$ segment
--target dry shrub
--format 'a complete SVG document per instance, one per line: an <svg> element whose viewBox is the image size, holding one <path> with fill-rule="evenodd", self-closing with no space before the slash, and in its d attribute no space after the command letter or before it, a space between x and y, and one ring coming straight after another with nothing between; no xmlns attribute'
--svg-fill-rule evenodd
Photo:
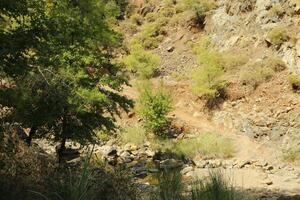
<svg viewBox="0 0 300 200"><path fill-rule="evenodd" d="M267 37L269 41L272 45L280 46L281 45L285 42L287 42L290 38L290 36L289 36L287 28L282 26L279 26L274 28L268 33Z"/></svg>
<svg viewBox="0 0 300 200"><path fill-rule="evenodd" d="M286 68L286 64L280 59L275 57L271 57L271 58L256 62L243 68L240 73L240 80L242 84L247 85L253 86L255 88L260 84L269 80L273 77L275 73L282 71Z"/></svg>
<svg viewBox="0 0 300 200"><path fill-rule="evenodd" d="M288 80L294 91L296 91L300 90L300 76L298 75L289 75Z"/></svg>

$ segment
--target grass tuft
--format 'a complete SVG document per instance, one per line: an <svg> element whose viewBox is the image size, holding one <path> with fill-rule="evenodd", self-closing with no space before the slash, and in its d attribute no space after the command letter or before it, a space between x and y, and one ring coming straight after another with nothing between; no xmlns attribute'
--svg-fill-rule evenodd
<svg viewBox="0 0 300 200"><path fill-rule="evenodd" d="M181 174L177 171L164 171L158 178L159 183L158 186L158 196L154 199L161 200L245 200L250 198L241 192L237 191L229 181L224 177L220 171L211 172L207 180L205 181L201 180L197 180L192 183L191 190L187 190L186 185L182 182L182 178Z"/></svg>
<svg viewBox="0 0 300 200"><path fill-rule="evenodd" d="M267 37L269 40L271 44L278 46L282 45L283 43L288 41L290 38L289 34L288 33L287 28L286 28L282 26L279 26L274 28L268 33Z"/></svg>
<svg viewBox="0 0 300 200"><path fill-rule="evenodd" d="M130 126L126 127L124 131L123 131L121 136L122 140L126 143L131 143L137 145L141 145L145 142L146 138L146 132L142 126L136 125L134 126Z"/></svg>
<svg viewBox="0 0 300 200"><path fill-rule="evenodd" d="M201 134L199 137L192 139L187 139L179 142L176 146L176 150L179 154L183 154L187 157L193 157L199 154L203 156L211 157L215 157L226 158L233 157L235 151L234 148L233 142L229 139L225 138L218 134L214 133L203 133L205 134Z"/></svg>
<svg viewBox="0 0 300 200"><path fill-rule="evenodd" d="M289 149L288 149L284 151L283 152L283 160L287 162L291 162L291 163L293 162L300 161L300 148L291 148Z"/></svg>
<svg viewBox="0 0 300 200"><path fill-rule="evenodd" d="M233 141L220 135L216 133L205 133L200 135L196 138L189 139L185 139L180 141L162 140L157 140L157 139L152 142L152 148L158 150L164 151L166 152L171 151L179 157L183 157L181 156L192 158L198 155L209 157L225 158L229 158L234 156L235 152L234 145Z"/></svg>
<svg viewBox="0 0 300 200"><path fill-rule="evenodd" d="M192 185L191 196L190 200L244 200L249 199L247 196L242 193L236 190L231 183L228 182L221 172L217 171L215 172L211 172L207 181L197 181Z"/></svg>
<svg viewBox="0 0 300 200"><path fill-rule="evenodd" d="M300 76L298 75L289 75L288 78L288 80L294 91L300 90Z"/></svg>

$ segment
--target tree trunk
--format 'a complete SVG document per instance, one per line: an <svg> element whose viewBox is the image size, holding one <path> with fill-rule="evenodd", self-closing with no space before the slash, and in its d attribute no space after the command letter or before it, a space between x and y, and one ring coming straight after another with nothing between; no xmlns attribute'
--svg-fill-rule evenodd
<svg viewBox="0 0 300 200"><path fill-rule="evenodd" d="M66 128L67 130L66 125L66 117L63 117L62 122L62 139L60 144L57 149L58 162L61 163L64 151L66 148L66 130L67 132Z"/></svg>
<svg viewBox="0 0 300 200"><path fill-rule="evenodd" d="M29 145L27 146L31 146L32 138L35 133L37 130L37 129L34 125L30 130L28 137L26 139L26 143Z"/></svg>
<svg viewBox="0 0 300 200"><path fill-rule="evenodd" d="M66 149L65 145L66 141L66 139L67 138L63 137L60 144L57 146L57 150L56 148L58 158L58 162L61 163L64 151Z"/></svg>

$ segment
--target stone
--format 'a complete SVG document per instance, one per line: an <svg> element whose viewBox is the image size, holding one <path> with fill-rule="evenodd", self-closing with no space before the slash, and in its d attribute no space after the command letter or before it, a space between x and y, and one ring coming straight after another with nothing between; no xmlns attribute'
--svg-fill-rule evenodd
<svg viewBox="0 0 300 200"><path fill-rule="evenodd" d="M265 167L269 164L268 163L267 161L259 161L255 163L255 166L260 167Z"/></svg>
<svg viewBox="0 0 300 200"><path fill-rule="evenodd" d="M131 171L134 176L140 178L145 178L147 175L148 170L147 169L145 166L136 166L132 168Z"/></svg>
<svg viewBox="0 0 300 200"><path fill-rule="evenodd" d="M194 170L195 169L191 166L189 166L185 167L185 168L181 170L181 174L184 175Z"/></svg>
<svg viewBox="0 0 300 200"><path fill-rule="evenodd" d="M198 118L196 117L201 117L202 116L201 113L196 111L195 113L194 111L193 117Z"/></svg>
<svg viewBox="0 0 300 200"><path fill-rule="evenodd" d="M267 178L263 180L262 183L268 185L272 185L273 183L273 181L268 178Z"/></svg>
<svg viewBox="0 0 300 200"><path fill-rule="evenodd" d="M123 151L120 155L121 159L122 158L130 157L132 155L127 151Z"/></svg>
<svg viewBox="0 0 300 200"><path fill-rule="evenodd" d="M251 161L249 160L243 160L245 161L241 161L238 165L238 168L243 168L247 165L250 165L251 163Z"/></svg>
<svg viewBox="0 0 300 200"><path fill-rule="evenodd" d="M108 164L115 166L117 163L118 162L116 157L107 157L106 159Z"/></svg>
<svg viewBox="0 0 300 200"><path fill-rule="evenodd" d="M136 145L132 144L130 147L130 151L135 151L139 149L140 148Z"/></svg>
<svg viewBox="0 0 300 200"><path fill-rule="evenodd" d="M205 166L208 168L218 168L222 166L222 161L220 160L213 160L209 161L209 163Z"/></svg>
<svg viewBox="0 0 300 200"><path fill-rule="evenodd" d="M153 157L155 154L155 152L149 149L145 151L145 153L147 156L148 157Z"/></svg>
<svg viewBox="0 0 300 200"><path fill-rule="evenodd" d="M174 46L171 46L167 48L168 53L169 52L173 52L175 48Z"/></svg>
<svg viewBox="0 0 300 200"><path fill-rule="evenodd" d="M271 166L266 166L264 169L268 171L275 169L274 168L274 167L270 165Z"/></svg>
<svg viewBox="0 0 300 200"><path fill-rule="evenodd" d="M158 173L159 171L159 169L153 168L149 168L148 171L150 173Z"/></svg>
<svg viewBox="0 0 300 200"><path fill-rule="evenodd" d="M126 151L130 151L131 149L131 145L132 144L129 143L125 144L125 145L123 149Z"/></svg>
<svg viewBox="0 0 300 200"><path fill-rule="evenodd" d="M117 155L117 151L115 147L111 146L109 146L105 145L107 146L103 146L100 148L100 152L105 156L113 156Z"/></svg>
<svg viewBox="0 0 300 200"><path fill-rule="evenodd" d="M128 115L129 118L133 118L135 115L135 113L133 112L129 112Z"/></svg>
<svg viewBox="0 0 300 200"><path fill-rule="evenodd" d="M196 167L201 168L205 168L208 163L208 161L202 160L196 160L198 161L194 161L194 162L196 166Z"/></svg>
<svg viewBox="0 0 300 200"><path fill-rule="evenodd" d="M160 162L160 168L163 169L174 169L179 168L183 166L183 162L179 160L171 159L167 159Z"/></svg>
<svg viewBox="0 0 300 200"><path fill-rule="evenodd" d="M82 160L82 158L80 157L73 159L67 161L66 163L71 164L77 164L81 162Z"/></svg>
<svg viewBox="0 0 300 200"><path fill-rule="evenodd" d="M142 145L145 147L150 147L151 143L148 141L147 141Z"/></svg>

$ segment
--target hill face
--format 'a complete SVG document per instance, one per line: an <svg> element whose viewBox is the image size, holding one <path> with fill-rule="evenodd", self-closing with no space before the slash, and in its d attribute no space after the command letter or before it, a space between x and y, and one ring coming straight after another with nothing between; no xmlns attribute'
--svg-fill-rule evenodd
<svg viewBox="0 0 300 200"><path fill-rule="evenodd" d="M194 8L195 1L186 1L187 6L183 1L131 1L135 8L126 20L122 22L120 26L124 34L126 45L130 46L133 40L139 40L146 50L161 57L161 61L157 69L158 73L151 81L156 84L162 78L166 88L170 89L174 103L174 110L171 115L175 122L189 130L192 134L185 137L194 137L192 133L199 132L216 131L234 140L236 145L236 154L233 159L237 166L246 160L249 176L257 177L242 182L249 188L262 188L299 193L300 184L299 180L300 172L299 164L300 156L300 101L297 83L292 79L300 76L300 2L296 0L253 0L247 1L239 0L199 1ZM208 106L208 101L204 97L203 93L195 92L199 78L207 74L206 66L219 66L222 70L222 76L215 78L225 80L224 93L219 93L212 106ZM134 87L125 89L125 94L135 99L137 92ZM274 169L269 171L265 168L258 167L260 162L269 163ZM164 21L149 34L149 28L160 20ZM293 178L289 179L282 178L292 173Z"/></svg>
<svg viewBox="0 0 300 200"><path fill-rule="evenodd" d="M46 1L26 0L26 4L14 1L0 5L0 40L8 41L1 50L0 54L4 59L0 63L0 171L1 197L8 199L32 199L31 194L51 199L160 199L223 199L300 200L300 0L146 0ZM10 67L24 65L24 71ZM24 198L25 190L28 196Z"/></svg>

